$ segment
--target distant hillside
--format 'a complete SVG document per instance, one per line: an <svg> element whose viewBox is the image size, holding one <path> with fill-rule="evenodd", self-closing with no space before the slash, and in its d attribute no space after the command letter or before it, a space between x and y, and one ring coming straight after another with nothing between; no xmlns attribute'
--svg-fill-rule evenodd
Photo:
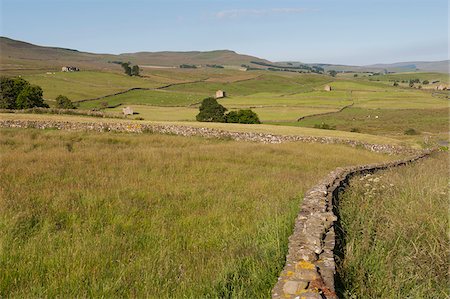
<svg viewBox="0 0 450 299"><path fill-rule="evenodd" d="M390 64L375 64L366 67L372 67L382 69L386 69L390 71L394 71L397 70L398 72L405 71L423 71L434 72L449 73L449 60L444 60L442 61L437 61L427 62L423 61L403 62L396 63Z"/></svg>
<svg viewBox="0 0 450 299"><path fill-rule="evenodd" d="M250 65L252 61L257 61L265 63L270 63L269 61L252 56L239 54L233 51L227 50L223 50L203 52L196 51L188 52L149 52L127 53L118 55L108 54L99 54L83 52L71 49L40 46L4 37L0 37L0 70L58 69L65 65L72 65L77 66L83 69L120 69L119 65L108 63L110 61L129 61L135 64L141 65L164 66L177 66L184 64L207 65L205 64L232 65L240 66L242 64Z"/></svg>
<svg viewBox="0 0 450 299"><path fill-rule="evenodd" d="M425 62L423 61L403 62L388 64L378 64L363 66L342 65L332 64L316 63L310 64L299 62L280 62L277 64L284 65L292 65L294 66L301 65L318 66L323 68L327 71L331 70L353 72L381 72L385 70L389 72L413 72L415 71L432 72L449 73L449 60L442 61L437 61Z"/></svg>

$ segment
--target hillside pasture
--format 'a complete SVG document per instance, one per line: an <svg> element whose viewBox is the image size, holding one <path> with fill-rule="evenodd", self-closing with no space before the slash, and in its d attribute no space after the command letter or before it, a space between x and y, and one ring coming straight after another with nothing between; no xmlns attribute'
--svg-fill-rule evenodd
<svg viewBox="0 0 450 299"><path fill-rule="evenodd" d="M229 96L240 96L263 92L285 94L301 92L312 91L314 87L329 82L329 77L318 75L297 74L297 75L286 76L267 73L250 80L240 81L227 83L213 82L201 82L189 84L176 85L168 89L184 92L189 92L205 94L214 94L217 89L225 90Z"/></svg>
<svg viewBox="0 0 450 299"><path fill-rule="evenodd" d="M46 73L22 76L31 83L42 87L44 94L44 98L49 101L53 101L58 95L64 95L73 101L84 100L82 99L94 98L111 94L129 89L138 87L145 88L153 88L161 86L166 84L149 79L137 77L132 77L122 74L107 72L82 71L78 72L57 72L50 74Z"/></svg>
<svg viewBox="0 0 450 299"><path fill-rule="evenodd" d="M133 90L128 92L121 94L104 98L98 100L82 102L80 103L80 107L85 108L101 108L104 102L106 102L110 108L121 104L126 105L141 105L164 106L176 106L183 107L201 102L205 96L195 94L175 92L163 90Z"/></svg>
<svg viewBox="0 0 450 299"><path fill-rule="evenodd" d="M448 99L434 96L431 92L422 90L399 90L397 91L381 91L377 92L363 91L356 91L352 92L352 97L357 107L369 108L394 109L431 109L444 108L448 107Z"/></svg>
<svg viewBox="0 0 450 299"><path fill-rule="evenodd" d="M364 133L378 135L403 135L407 129L412 128L419 132L435 134L448 132L449 112L448 108L432 109L371 109L356 107L351 107L338 113L321 116L317 116L306 118L299 122L298 125L312 127L317 124L326 123L332 126L336 126L337 130L349 131L354 130Z"/></svg>
<svg viewBox="0 0 450 299"><path fill-rule="evenodd" d="M163 135L78 132L39 130L2 129L0 136L1 165L0 182L0 297L87 297L255 298L268 297L285 260L288 239L303 193L321 177L338 166L384 161L387 156L339 145L302 144L292 143L273 145Z"/></svg>

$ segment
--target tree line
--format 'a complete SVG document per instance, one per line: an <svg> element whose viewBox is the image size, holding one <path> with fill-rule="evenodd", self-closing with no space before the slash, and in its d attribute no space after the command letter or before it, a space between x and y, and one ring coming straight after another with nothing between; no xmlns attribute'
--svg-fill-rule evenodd
<svg viewBox="0 0 450 299"><path fill-rule="evenodd" d="M224 106L220 105L215 98L210 97L204 99L201 104L199 108L199 113L196 117L196 120L202 122L213 122L232 123L253 124L257 124L261 123L257 114L250 109L226 112L227 110Z"/></svg>

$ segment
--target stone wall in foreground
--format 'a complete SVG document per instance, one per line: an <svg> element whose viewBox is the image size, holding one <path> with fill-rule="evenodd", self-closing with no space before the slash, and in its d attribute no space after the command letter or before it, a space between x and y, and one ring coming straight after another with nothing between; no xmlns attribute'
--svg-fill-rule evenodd
<svg viewBox="0 0 450 299"><path fill-rule="evenodd" d="M383 144L372 144L354 140L331 137L314 137L310 136L278 135L265 133L243 132L233 132L210 128L195 127L165 124L150 124L123 122L74 122L43 120L0 120L0 127L17 128L30 128L47 129L52 128L64 130L88 130L102 132L110 131L119 132L141 133L145 132L180 135L185 136L199 136L211 138L233 139L239 141L248 141L265 143L300 142L331 144L345 144L354 147L361 147L371 151L390 154L417 154L419 151L409 148L395 145Z"/></svg>
<svg viewBox="0 0 450 299"><path fill-rule="evenodd" d="M272 291L272 298L313 299L330 298L338 298L335 292L335 274L336 266L334 256L335 245L336 241L335 228L337 217L334 213L334 208L339 192L347 183L352 176L356 175L406 164L422 158L430 154L428 150L407 159L385 163L343 168L337 168L306 193L296 220L293 234L289 238L288 253L284 269L280 275L276 284Z"/></svg>

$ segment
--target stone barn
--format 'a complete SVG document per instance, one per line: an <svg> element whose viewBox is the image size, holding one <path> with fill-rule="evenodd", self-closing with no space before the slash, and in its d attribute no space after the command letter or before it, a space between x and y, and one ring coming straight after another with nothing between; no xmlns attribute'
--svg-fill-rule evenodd
<svg viewBox="0 0 450 299"><path fill-rule="evenodd" d="M219 91L216 91L215 98L217 99L226 97L226 92L221 90L217 90Z"/></svg>
<svg viewBox="0 0 450 299"><path fill-rule="evenodd" d="M61 70L63 72L74 72L79 71L81 70L77 67L73 66L63 66Z"/></svg>
<svg viewBox="0 0 450 299"><path fill-rule="evenodd" d="M133 115L134 113L133 109L130 107L126 107L122 109L122 111L125 116L129 115Z"/></svg>
<svg viewBox="0 0 450 299"><path fill-rule="evenodd" d="M325 85L324 90L325 91L331 91L332 89L330 85Z"/></svg>
<svg viewBox="0 0 450 299"><path fill-rule="evenodd" d="M447 90L447 87L441 84L442 85L437 86L436 89L439 90Z"/></svg>

